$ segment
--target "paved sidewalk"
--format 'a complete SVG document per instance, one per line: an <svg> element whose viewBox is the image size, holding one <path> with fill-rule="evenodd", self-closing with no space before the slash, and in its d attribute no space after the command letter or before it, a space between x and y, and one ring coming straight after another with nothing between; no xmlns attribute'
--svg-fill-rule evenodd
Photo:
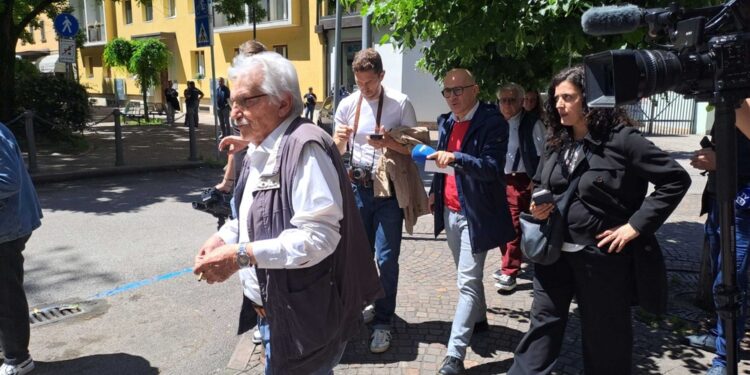
<svg viewBox="0 0 750 375"><path fill-rule="evenodd" d="M115 134L114 125L111 115L104 121L86 130L84 134L89 145L89 149L78 155L69 155L40 150L37 157L38 170L31 175L36 183L68 180L72 179L173 169L190 168L204 166L207 160L216 160L220 157L216 151L216 141L213 122L213 116L207 113L200 113L200 126L196 130L196 140L198 161L189 161L190 152L189 145L189 130L184 125L184 118L178 114L178 121L174 126L160 125L123 125L122 130L124 166L115 166L116 155L115 150Z"/></svg>
<svg viewBox="0 0 750 375"><path fill-rule="evenodd" d="M336 373L345 374L434 374L444 356L457 297L454 266L443 235L433 238L431 217L425 216L420 219L412 235L405 233L401 253L400 283L393 344L388 352L376 355L368 352L369 330L363 326L360 336L351 342ZM641 318L634 319L635 334L634 363L636 374L700 374L705 372L712 358L712 354L680 345L679 327L696 325L698 321L710 316L692 306L691 302L697 282L701 256L704 218L698 217L700 197L706 179L688 165L689 156L698 146L700 136L650 137L650 139L671 153L693 176L693 184L687 196L659 233L668 267L671 297L669 318L661 324ZM146 172L166 168L170 169L201 166L201 162L188 162L188 131L183 126L125 126L123 132L125 144L125 167L115 167L113 127L111 123L101 123L85 133L92 148L82 155L39 154L39 171L33 176L39 181L80 177L84 175ZM512 363L513 350L528 326L528 312L532 301L531 282L533 267L527 266L520 276L517 291L509 295L497 294L490 274L500 266L500 251L491 251L486 262L485 283L490 331L476 338L467 354L466 365L470 374L504 374ZM577 374L582 372L581 339L577 308L574 304L563 349L557 368L558 374ZM260 348L249 345L236 351L236 355L223 374L261 374L263 366L260 362ZM213 120L210 114L201 114L201 125L197 130L199 153L203 160L216 159ZM749 355L744 354L739 373L750 373ZM748 351L748 340L744 339L743 350Z"/></svg>

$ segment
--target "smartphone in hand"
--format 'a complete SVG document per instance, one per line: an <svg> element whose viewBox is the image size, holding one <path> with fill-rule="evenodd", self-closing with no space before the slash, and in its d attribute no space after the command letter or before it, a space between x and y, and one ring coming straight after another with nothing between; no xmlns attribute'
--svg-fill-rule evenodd
<svg viewBox="0 0 750 375"><path fill-rule="evenodd" d="M382 140L383 138L383 134L377 133L372 133L374 134L370 134L369 137L371 139L378 140Z"/></svg>
<svg viewBox="0 0 750 375"><path fill-rule="evenodd" d="M535 205L539 205L547 203L554 203L554 199L553 195L549 190L543 189L532 194L532 201L533 201Z"/></svg>

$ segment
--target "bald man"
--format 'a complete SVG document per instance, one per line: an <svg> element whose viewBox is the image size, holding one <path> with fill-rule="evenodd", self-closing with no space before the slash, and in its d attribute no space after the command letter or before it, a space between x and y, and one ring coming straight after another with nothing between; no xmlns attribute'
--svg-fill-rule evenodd
<svg viewBox="0 0 750 375"><path fill-rule="evenodd" d="M470 71L463 69L455 69L448 72L444 80L442 94L452 112L438 117L439 136L438 151L429 156L440 168L453 167L454 175L439 173L435 174L430 191L430 200L434 216L435 237L445 228L448 243L456 265L459 296L446 356L438 373L445 375L461 374L465 371L463 363L472 334L488 330L483 282L483 271L487 252L512 239L515 235L506 199L503 168L508 141L508 124L494 105L482 104L477 99L479 88Z"/></svg>

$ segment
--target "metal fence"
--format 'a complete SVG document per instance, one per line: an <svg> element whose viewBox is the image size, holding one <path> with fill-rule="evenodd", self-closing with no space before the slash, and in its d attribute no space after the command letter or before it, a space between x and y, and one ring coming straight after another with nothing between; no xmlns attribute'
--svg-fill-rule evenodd
<svg viewBox="0 0 750 375"><path fill-rule="evenodd" d="M662 94L654 95L648 98L644 98L635 104L624 106L625 109L632 118L639 122L642 126L641 130L646 134L651 135L684 135L696 133L696 102L692 99L686 99L681 95L670 91Z"/></svg>

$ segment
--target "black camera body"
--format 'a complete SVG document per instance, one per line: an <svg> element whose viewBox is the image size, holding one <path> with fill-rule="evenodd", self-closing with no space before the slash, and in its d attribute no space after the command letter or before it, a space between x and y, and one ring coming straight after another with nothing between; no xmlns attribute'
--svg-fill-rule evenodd
<svg viewBox="0 0 750 375"><path fill-rule="evenodd" d="M670 8L656 9L642 9L631 6L630 13L634 12L640 26L648 26L647 42L654 44L659 49L651 50L610 50L586 56L584 62L586 77L586 98L589 107L611 107L635 102L641 98L671 90L699 101L712 101L718 96L733 98L750 97L750 32L750 0L729 0L725 5L691 10L687 10L674 4ZM592 7L590 19L606 19L604 12Z"/></svg>
<svg viewBox="0 0 750 375"><path fill-rule="evenodd" d="M231 218L232 216L231 204L232 194L223 192L213 187L204 189L201 193L200 200L192 202L192 206L194 209L208 213L212 215L218 219L218 226L221 227L227 218Z"/></svg>

